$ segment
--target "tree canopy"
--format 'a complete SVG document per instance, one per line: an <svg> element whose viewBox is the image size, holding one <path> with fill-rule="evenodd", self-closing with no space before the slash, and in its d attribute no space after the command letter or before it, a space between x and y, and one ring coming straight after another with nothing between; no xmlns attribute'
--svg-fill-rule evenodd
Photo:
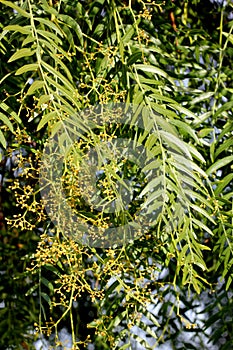
<svg viewBox="0 0 233 350"><path fill-rule="evenodd" d="M192 349L210 347L229 350L233 345L232 270L233 260L232 183L233 143L232 86L233 26L231 1L154 1L134 0L126 1L104 0L89 1L67 0L28 0L10 1L0 0L0 49L1 53L0 118L1 167L0 218L1 279L0 290L0 345L2 349L33 349L36 339L47 339L54 348L65 348L60 333L65 327L71 337L71 349L155 349L165 343L166 349Z"/></svg>

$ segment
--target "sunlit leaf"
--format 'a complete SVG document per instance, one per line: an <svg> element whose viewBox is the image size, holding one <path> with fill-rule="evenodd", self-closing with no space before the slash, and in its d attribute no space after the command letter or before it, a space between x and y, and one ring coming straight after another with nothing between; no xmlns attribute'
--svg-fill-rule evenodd
<svg viewBox="0 0 233 350"><path fill-rule="evenodd" d="M6 140L4 135L0 129L0 142L5 149L6 147L7 143L6 145Z"/></svg>
<svg viewBox="0 0 233 350"><path fill-rule="evenodd" d="M141 70L145 72L147 72L161 76L165 78L170 82L173 84L174 84L174 82L172 78L165 72L162 69L155 66L142 64L136 64L135 67L137 70Z"/></svg>
<svg viewBox="0 0 233 350"><path fill-rule="evenodd" d="M23 57L32 56L35 52L35 50L31 50L30 48L23 48L19 50L14 53L8 61L9 62L11 62L19 59Z"/></svg>
<svg viewBox="0 0 233 350"><path fill-rule="evenodd" d="M15 72L15 75L20 75L27 72L36 71L38 68L39 67L37 63L31 63L33 64L28 64L21 67Z"/></svg>
<svg viewBox="0 0 233 350"><path fill-rule="evenodd" d="M7 26L3 29L6 31L10 31L19 32L23 34L31 34L31 28L30 26L26 26L22 27L19 25L10 25L8 26Z"/></svg>
<svg viewBox="0 0 233 350"><path fill-rule="evenodd" d="M206 171L207 175L211 175L209 174L214 173L219 169L227 165L232 162L233 162L233 156L228 156L226 157L225 157L221 159L220 159L210 166Z"/></svg>

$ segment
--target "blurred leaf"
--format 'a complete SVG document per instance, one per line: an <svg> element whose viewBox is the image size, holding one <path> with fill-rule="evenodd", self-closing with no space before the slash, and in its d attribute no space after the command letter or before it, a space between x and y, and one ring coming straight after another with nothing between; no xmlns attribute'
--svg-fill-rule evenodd
<svg viewBox="0 0 233 350"><path fill-rule="evenodd" d="M23 34L31 34L31 28L30 26L26 26L22 27L19 25L9 25L5 27L4 28L5 31L10 31L19 32Z"/></svg>
<svg viewBox="0 0 233 350"><path fill-rule="evenodd" d="M31 17L30 13L26 12L22 7L23 6L19 6L14 3L10 1L2 0L0 0L0 1L2 4L10 7L19 13L23 16L29 18Z"/></svg>
<svg viewBox="0 0 233 350"><path fill-rule="evenodd" d="M6 141L5 137L0 129L0 142L5 149L6 149Z"/></svg>
<svg viewBox="0 0 233 350"><path fill-rule="evenodd" d="M13 126L11 122L6 116L6 115L0 112L0 120L6 125L7 125L11 132L13 132Z"/></svg>
<svg viewBox="0 0 233 350"><path fill-rule="evenodd" d="M210 166L206 171L207 175L211 175L210 174L215 172L219 169L227 165L233 161L233 156L229 156L225 157L221 159L220 159Z"/></svg>
<svg viewBox="0 0 233 350"><path fill-rule="evenodd" d="M44 81L36 80L31 84L31 85L28 90L27 93L27 95L31 95L35 93L34 92L44 87Z"/></svg>
<svg viewBox="0 0 233 350"><path fill-rule="evenodd" d="M52 120L57 116L57 112L55 111L51 111L53 112L50 112L42 116L42 118L39 123L37 127L37 130L39 130L43 128L48 122Z"/></svg>

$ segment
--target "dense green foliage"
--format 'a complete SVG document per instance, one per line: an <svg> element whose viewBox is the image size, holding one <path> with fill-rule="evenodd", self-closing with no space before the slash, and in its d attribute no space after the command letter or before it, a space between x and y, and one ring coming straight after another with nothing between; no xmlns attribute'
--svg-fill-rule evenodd
<svg viewBox="0 0 233 350"><path fill-rule="evenodd" d="M105 0L87 1L65 0L32 0L8 1L0 0L1 31L0 36L1 66L0 109L1 174L0 213L1 226L0 247L1 276L0 293L0 349L33 349L33 341L43 336L59 348L59 332L64 326L71 333L73 349L87 349L90 342L97 349L135 349L137 345L145 349L155 348L164 342L173 349L205 348L203 337L219 349L226 350L233 346L232 281L233 252L232 191L233 132L232 97L233 63L232 2L188 1L123 1ZM121 226L135 216L141 205L143 195L147 195L144 205L152 213L160 209L156 222L147 222L148 230L142 231L139 238L120 247L111 242L108 248L83 245L74 237L66 234L68 223L65 217L54 226L58 208L52 207L55 219L51 222L39 193L39 173L43 172L42 153L48 138L59 132L63 135L76 132L81 125L85 125L89 107L99 105L114 107L122 103L131 108L136 120L142 115L143 125L129 124L123 127L109 112L105 117L106 122L78 136L78 142L66 155L61 182L73 211L82 221L84 227L104 228ZM78 183L80 167L87 150L105 142L113 144L115 138L130 139L147 147L156 161L154 177L145 179L143 171L150 171L154 163L146 163L143 170L122 158L118 163L113 160L105 165L97 186L103 200L112 201L117 195L115 183L123 176L133 183L135 192L128 211L121 209L117 215L102 213L83 200L82 186ZM197 312L208 317L200 322ZM190 341L186 340L184 333L189 333ZM190 311L196 316L190 320Z"/></svg>

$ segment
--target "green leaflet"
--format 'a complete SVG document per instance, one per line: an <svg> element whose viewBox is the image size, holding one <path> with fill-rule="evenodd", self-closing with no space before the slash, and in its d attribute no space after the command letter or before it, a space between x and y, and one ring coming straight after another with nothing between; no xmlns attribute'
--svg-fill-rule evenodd
<svg viewBox="0 0 233 350"><path fill-rule="evenodd" d="M200 152L191 144L186 144L186 146L192 155L201 162L204 163L206 163L206 161Z"/></svg>
<svg viewBox="0 0 233 350"><path fill-rule="evenodd" d="M65 85L61 85L54 80L49 77L47 77L47 82L52 86L56 88L56 93L57 91L59 95L64 96L75 105L76 103L76 101L74 97L74 91L73 93L69 90L66 89ZM55 91L51 89L52 93L53 92Z"/></svg>
<svg viewBox="0 0 233 350"><path fill-rule="evenodd" d="M199 140L195 132L192 127L188 124L179 120L174 120L174 119L170 121L171 123L172 124L176 126L180 129L188 134L198 143L199 143Z"/></svg>
<svg viewBox="0 0 233 350"><path fill-rule="evenodd" d="M0 119L3 123L7 125L11 132L13 132L13 126L11 122L6 115L0 112Z"/></svg>
<svg viewBox="0 0 233 350"><path fill-rule="evenodd" d="M29 289L25 294L27 296L31 294L36 290L39 288L39 283L36 284Z"/></svg>
<svg viewBox="0 0 233 350"><path fill-rule="evenodd" d="M54 30L55 33L61 37L63 37L63 33L62 32L52 21L44 19L45 18L36 17L33 19L45 25L49 28Z"/></svg>
<svg viewBox="0 0 233 350"><path fill-rule="evenodd" d="M160 133L162 137L167 143L169 147L174 148L178 150L180 150L181 154L187 156L187 158L191 160L192 158L188 145L187 145L178 137L174 135L167 132L168 131L161 130Z"/></svg>
<svg viewBox="0 0 233 350"><path fill-rule="evenodd" d="M195 118L192 124L195 128L199 126L200 124L201 126L201 123L208 119L212 114L212 113L213 112L209 111L205 113L204 113L201 115L197 117L197 115Z"/></svg>
<svg viewBox="0 0 233 350"><path fill-rule="evenodd" d="M182 113L194 120L196 119L196 115L186 108L182 106L177 104L170 105L172 108L180 112L181 113Z"/></svg>
<svg viewBox="0 0 233 350"><path fill-rule="evenodd" d="M120 324L127 314L127 311L123 311L121 314L117 315L114 319L110 324L108 328L116 327Z"/></svg>
<svg viewBox="0 0 233 350"><path fill-rule="evenodd" d="M51 111L53 112L50 112L44 115L40 121L37 127L37 130L40 130L41 129L48 123L52 120L56 118L57 114L57 112L55 111Z"/></svg>
<svg viewBox="0 0 233 350"><path fill-rule="evenodd" d="M177 114L169 109L164 107L163 105L160 105L156 103L152 102L150 102L150 104L156 112L163 115L164 116L170 117L168 118L170 119L177 118Z"/></svg>
<svg viewBox="0 0 233 350"><path fill-rule="evenodd" d="M233 128L233 123L232 121L228 121L224 126L220 134L217 139L218 143L223 137L227 137L230 132L231 134L231 132Z"/></svg>
<svg viewBox="0 0 233 350"><path fill-rule="evenodd" d="M61 273L59 271L54 265L48 263L44 265L45 269L46 269L52 272L59 277L61 277Z"/></svg>
<svg viewBox="0 0 233 350"><path fill-rule="evenodd" d="M129 56L128 60L127 61L127 65L128 67L132 65L136 62L142 58L142 52L138 51L139 52L136 52Z"/></svg>
<svg viewBox="0 0 233 350"><path fill-rule="evenodd" d="M223 192L223 191L233 179L233 173L230 173L220 180L218 184L216 189L215 190L215 194L218 195Z"/></svg>
<svg viewBox="0 0 233 350"><path fill-rule="evenodd" d="M233 137L229 137L231 138L225 140L222 144L218 146L216 151L215 153L215 157L218 157L223 151L227 151L232 148L233 150Z"/></svg>
<svg viewBox="0 0 233 350"><path fill-rule="evenodd" d="M62 45L62 41L60 37L59 37L55 34L51 32L40 29L38 29L37 32L38 34L44 38L46 39L44 40L54 41L54 43L56 43Z"/></svg>
<svg viewBox="0 0 233 350"><path fill-rule="evenodd" d="M204 93L200 93L200 95L195 98L191 101L190 102L191 105L193 105L197 103L198 103L210 98L211 97L216 93L214 92L208 92Z"/></svg>
<svg viewBox="0 0 233 350"><path fill-rule="evenodd" d="M6 149L6 141L5 137L0 129L0 142L5 149Z"/></svg>
<svg viewBox="0 0 233 350"><path fill-rule="evenodd" d="M23 34L31 34L31 28L30 26L26 26L22 27L19 25L10 25L8 26L7 26L3 29L6 31L10 31L19 32Z"/></svg>
<svg viewBox="0 0 233 350"><path fill-rule="evenodd" d="M229 34L228 32L223 31L222 33L233 45L233 34Z"/></svg>
<svg viewBox="0 0 233 350"><path fill-rule="evenodd" d="M35 93L34 92L44 87L44 81L37 80L33 82L29 88L27 92L27 95L31 95Z"/></svg>
<svg viewBox="0 0 233 350"><path fill-rule="evenodd" d="M4 102L0 102L0 108L4 110L5 112L9 114L19 123L21 123L21 120L17 114Z"/></svg>
<svg viewBox="0 0 233 350"><path fill-rule="evenodd" d="M208 220L208 221L213 223L216 224L216 223L212 217L208 214L206 210L205 210L199 206L192 204L190 204L191 208L192 208L196 211L202 214L204 218L205 216Z"/></svg>
<svg viewBox="0 0 233 350"><path fill-rule="evenodd" d="M230 275L227 280L226 286L226 290L228 290L230 286L231 285L233 280L233 276L231 275Z"/></svg>
<svg viewBox="0 0 233 350"><path fill-rule="evenodd" d="M213 132L213 128L205 128L199 131L198 132L198 137L203 138L204 138L208 135Z"/></svg>
<svg viewBox="0 0 233 350"><path fill-rule="evenodd" d="M229 156L225 157L221 159L220 159L213 164L206 170L206 174L209 175L215 172L219 169L220 169L225 166L228 165L228 164L233 162L233 156Z"/></svg>
<svg viewBox="0 0 233 350"><path fill-rule="evenodd" d="M167 79L170 83L174 84L174 82L172 78L165 72L161 69L155 66L142 64L135 64L135 68L138 70L142 70L142 71L158 75L159 76L161 76Z"/></svg>
<svg viewBox="0 0 233 350"><path fill-rule="evenodd" d="M21 74L33 71L36 71L37 70L39 66L38 63L31 63L33 64L28 64L21 67L15 72L15 75L21 75Z"/></svg>
<svg viewBox="0 0 233 350"><path fill-rule="evenodd" d="M46 104L50 101L50 96L48 95L43 95L41 96L40 97L38 102L38 106L40 106Z"/></svg>
<svg viewBox="0 0 233 350"><path fill-rule="evenodd" d="M42 0L42 5L43 3L42 7L47 13L57 16L58 14L57 10L53 7L49 6L46 0Z"/></svg>
<svg viewBox="0 0 233 350"><path fill-rule="evenodd" d="M47 287L52 293L54 293L54 289L53 285L49 280L44 277L41 277L41 283Z"/></svg>
<svg viewBox="0 0 233 350"><path fill-rule="evenodd" d="M129 26L129 27L126 31L122 38L121 39L124 44L128 44L135 32L136 27L137 27L140 22L141 19L139 17L138 20L134 22L134 24Z"/></svg>
<svg viewBox="0 0 233 350"><path fill-rule="evenodd" d="M130 348L131 344L132 343L129 343L125 344L118 349L120 350L128 350Z"/></svg>
<svg viewBox="0 0 233 350"><path fill-rule="evenodd" d="M51 305L51 300L48 294L47 294L43 292L40 293L40 294L43 299L49 304L50 307Z"/></svg>
<svg viewBox="0 0 233 350"><path fill-rule="evenodd" d="M32 44L35 40L36 39L32 36L34 35L29 34L23 41L22 43L22 47L28 45L28 44Z"/></svg>
<svg viewBox="0 0 233 350"><path fill-rule="evenodd" d="M74 87L67 78L64 77L59 71L55 69L50 65L44 62L42 62L42 66L55 77L59 78L66 88L68 88L73 94L74 88ZM54 80L54 84L56 83Z"/></svg>
<svg viewBox="0 0 233 350"><path fill-rule="evenodd" d="M193 223L197 225L198 229L200 226L204 231L208 232L212 237L213 233L206 225L202 223L203 222L194 218L192 218Z"/></svg>
<svg viewBox="0 0 233 350"><path fill-rule="evenodd" d="M62 21L73 29L76 33L78 37L81 44L82 47L83 45L83 35L80 27L78 23L74 20L75 19L69 16L70 15L59 14L58 18L62 20Z"/></svg>
<svg viewBox="0 0 233 350"><path fill-rule="evenodd" d="M232 108L233 104L233 101L230 101L225 103L216 111L215 116L216 117L222 114L223 112L228 110Z"/></svg>
<svg viewBox="0 0 233 350"><path fill-rule="evenodd" d="M26 57L34 55L35 51L36 52L35 50L31 50L30 48L23 48L19 50L14 53L8 61L9 62L11 62L19 59L23 57Z"/></svg>
<svg viewBox="0 0 233 350"><path fill-rule="evenodd" d="M2 4L10 7L15 10L23 16L29 18L31 17L30 13L26 12L23 8L22 10L22 7L17 5L14 3L10 1L0 0L0 4L1 2Z"/></svg>

